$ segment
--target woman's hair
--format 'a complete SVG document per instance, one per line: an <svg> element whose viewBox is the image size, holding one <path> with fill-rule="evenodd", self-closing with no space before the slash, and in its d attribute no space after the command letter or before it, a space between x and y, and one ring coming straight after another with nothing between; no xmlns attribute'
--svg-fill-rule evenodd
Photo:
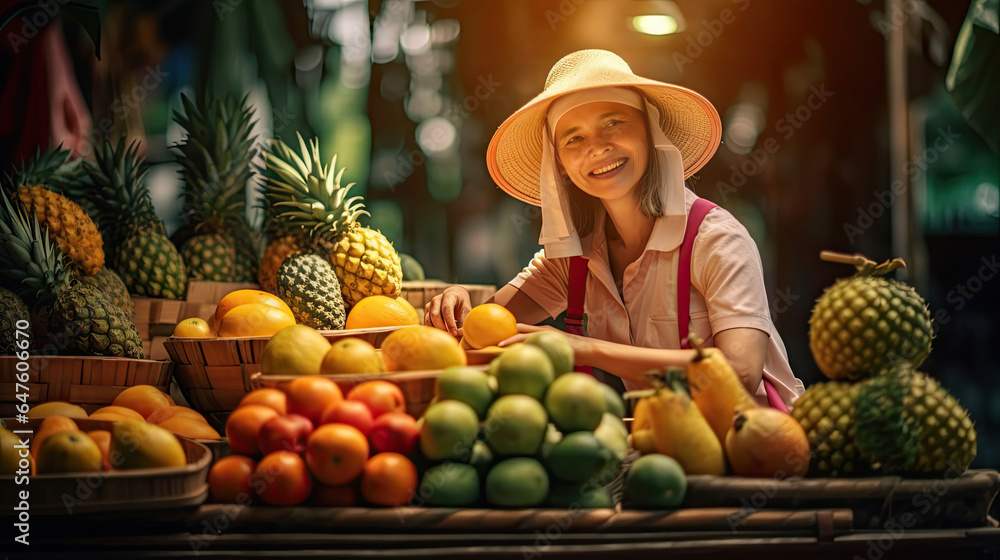
<svg viewBox="0 0 1000 560"><path fill-rule="evenodd" d="M664 211L660 195L660 190L663 180L662 171L657 163L656 151L648 123L648 115L644 108L641 112L644 118L649 149L646 169L640 180L637 191L637 202L640 210L645 217L661 217ZM599 211L601 207L599 200L583 191L573 183L568 177L561 175L563 182L568 194L571 215L575 228L580 236L585 236L593 230L595 212Z"/></svg>

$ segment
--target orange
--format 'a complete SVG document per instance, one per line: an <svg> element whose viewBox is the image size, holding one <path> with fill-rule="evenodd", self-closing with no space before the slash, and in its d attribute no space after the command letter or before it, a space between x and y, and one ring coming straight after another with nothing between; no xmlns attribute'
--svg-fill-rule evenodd
<svg viewBox="0 0 1000 560"><path fill-rule="evenodd" d="M364 374L371 373L380 373L385 371L381 357L375 348L367 342L358 338L350 337L335 341L325 355L321 363L319 371L320 375L356 373Z"/></svg>
<svg viewBox="0 0 1000 560"><path fill-rule="evenodd" d="M413 326L394 331L382 342L382 358L387 371L414 371L443 369L455 365L466 365L466 355L455 338L443 330L428 326Z"/></svg>
<svg viewBox="0 0 1000 560"><path fill-rule="evenodd" d="M79 429L77 425L71 418L60 415L50 415L43 420L37 431L34 435L30 451L31 456L37 459L37 455L40 448L45 439L52 435L63 432L72 431L76 431Z"/></svg>
<svg viewBox="0 0 1000 560"><path fill-rule="evenodd" d="M233 309L241 305L253 303L268 305L282 311L290 318L294 321L294 316L291 310L285 302L278 297L270 293L259 290L246 289L232 292L228 294L221 300L217 306L214 318L216 327L218 327L227 313Z"/></svg>
<svg viewBox="0 0 1000 560"><path fill-rule="evenodd" d="M220 434L205 422L187 417L175 416L159 422L159 426L177 435L194 439L220 439Z"/></svg>
<svg viewBox="0 0 1000 560"><path fill-rule="evenodd" d="M396 299L380 295L374 295L363 298L352 307L347 317L345 329L359 329L395 326L418 325L419 321L415 310L407 304L401 303Z"/></svg>
<svg viewBox="0 0 1000 560"><path fill-rule="evenodd" d="M406 412L405 396L399 386L391 382L383 380L371 380L359 384L351 388L345 399L364 403L372 413L373 419L389 412Z"/></svg>
<svg viewBox="0 0 1000 560"><path fill-rule="evenodd" d="M249 504L253 495L252 481L257 464L253 459L240 455L231 455L219 459L211 468L208 477L211 501L217 503L237 503L245 505Z"/></svg>
<svg viewBox="0 0 1000 560"><path fill-rule="evenodd" d="M62 401L51 401L33 406L27 413L28 418L43 418L52 415L60 415L72 418L88 418L86 410L79 406Z"/></svg>
<svg viewBox="0 0 1000 560"><path fill-rule="evenodd" d="M312 421L314 425L318 425L323 412L326 408L335 403L343 400L343 395L338 385L329 379L319 376L304 376L293 379L284 389L287 397L287 413L302 415Z"/></svg>
<svg viewBox="0 0 1000 560"><path fill-rule="evenodd" d="M297 454L287 451L279 451L268 454L258 464L254 474L253 487L262 500L267 504L289 506L301 504L309 497L313 484L308 468L302 458Z"/></svg>
<svg viewBox="0 0 1000 560"><path fill-rule="evenodd" d="M416 491L418 483L417 470L413 462L403 455L393 452L384 452L375 455L366 462L362 474L360 487L363 498L371 504L385 506L405 505L409 502Z"/></svg>
<svg viewBox="0 0 1000 560"><path fill-rule="evenodd" d="M135 385L124 390L113 400L112 405L131 409L141 414L143 418L147 418L159 409L166 408L172 405L167 395L155 387L150 385Z"/></svg>
<svg viewBox="0 0 1000 560"><path fill-rule="evenodd" d="M274 409L281 415L285 415L287 411L287 398L284 392L278 389L272 388L262 388L251 391L244 396L237 405L241 407L252 404L260 405Z"/></svg>
<svg viewBox="0 0 1000 560"><path fill-rule="evenodd" d="M272 336L282 329L295 324L294 318L280 309L264 303L249 303L234 307L226 313L218 327L218 336L226 337Z"/></svg>
<svg viewBox="0 0 1000 560"><path fill-rule="evenodd" d="M218 336L210 324L203 319L195 317L184 319L177 323L172 334L173 337L192 338L205 338Z"/></svg>
<svg viewBox="0 0 1000 560"><path fill-rule="evenodd" d="M127 420L128 419L135 419L134 416L128 415L119 414L110 412L93 413L89 418L95 420L111 421L111 422Z"/></svg>
<svg viewBox="0 0 1000 560"><path fill-rule="evenodd" d="M501 305L493 303L487 303L475 307L469 312L464 321L463 326L464 341L474 349L478 349L496 345L502 341L518 334L516 319L512 313Z"/></svg>
<svg viewBox="0 0 1000 560"><path fill-rule="evenodd" d="M145 419L140 413L133 409L122 406L115 406L113 405L100 408L92 413L91 418L97 417L94 415L98 415L102 416L106 414L109 414L126 418L131 418L141 420Z"/></svg>
<svg viewBox="0 0 1000 560"><path fill-rule="evenodd" d="M259 405L252 404L239 407L230 414L226 421L225 431L230 447L234 453L257 457L260 453L258 439L260 430L264 423L279 414L274 409Z"/></svg>
<svg viewBox="0 0 1000 560"><path fill-rule="evenodd" d="M102 452L96 442L83 432L76 430L71 430L53 434L42 443L36 457L36 473L41 474L83 472L91 472L100 471L103 466Z"/></svg>
<svg viewBox="0 0 1000 560"><path fill-rule="evenodd" d="M101 452L104 470L111 470L111 466L109 457L111 440L111 432L106 430L96 430L85 433L98 445Z"/></svg>
<svg viewBox="0 0 1000 560"><path fill-rule="evenodd" d="M361 475L369 456L369 445L366 437L355 427L345 424L334 423L320 426L308 438L304 456L310 470L319 482L331 486L348 484Z"/></svg>

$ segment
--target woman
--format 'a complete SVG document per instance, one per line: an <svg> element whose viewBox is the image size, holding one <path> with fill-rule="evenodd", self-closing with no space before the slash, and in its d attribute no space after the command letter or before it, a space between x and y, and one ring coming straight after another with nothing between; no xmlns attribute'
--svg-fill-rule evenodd
<svg viewBox="0 0 1000 560"><path fill-rule="evenodd" d="M567 55L552 68L542 93L503 123L490 143L487 158L492 177L509 195L542 207L541 250L520 274L495 294L493 301L506 307L518 318L520 334L504 342L510 344L541 328L532 325L571 308L582 298L590 336L569 335L578 362L621 376L627 388L644 385L642 372L668 365L684 366L695 356L695 350L685 349L688 327L709 345L722 349L746 388L764 406L778 398L789 406L804 388L791 371L784 346L770 318L758 250L744 227L730 213L698 198L683 182L710 159L721 138L721 122L713 106L699 94L680 87L636 76L622 59L608 51L586 50ZM459 327L471 307L467 291L453 286L425 306L425 322L459 335Z"/></svg>

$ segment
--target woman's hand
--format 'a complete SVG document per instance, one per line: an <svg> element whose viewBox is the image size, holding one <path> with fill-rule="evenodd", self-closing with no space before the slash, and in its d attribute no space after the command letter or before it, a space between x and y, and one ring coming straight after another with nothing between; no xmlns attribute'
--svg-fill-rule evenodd
<svg viewBox="0 0 1000 560"><path fill-rule="evenodd" d="M499 343L498 346L504 347L524 341L530 333L547 330L558 332L566 337L574 351L575 362L578 364L589 365L587 361L594 347L595 339L566 333L560 330L550 326L537 326L520 323L518 322L517 327L519 334L513 336Z"/></svg>
<svg viewBox="0 0 1000 560"><path fill-rule="evenodd" d="M462 330L460 326L472 308L470 295L466 289L460 286L450 286L444 290L442 294L436 296L424 306L424 324L445 330L458 339L462 336Z"/></svg>

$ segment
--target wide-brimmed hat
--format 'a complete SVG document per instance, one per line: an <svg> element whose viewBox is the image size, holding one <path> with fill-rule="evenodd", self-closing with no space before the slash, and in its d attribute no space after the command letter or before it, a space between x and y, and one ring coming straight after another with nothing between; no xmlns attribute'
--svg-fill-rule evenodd
<svg viewBox="0 0 1000 560"><path fill-rule="evenodd" d="M565 56L550 69L542 92L506 120L495 133L488 147L487 160L489 171L495 182L510 195L536 206L540 205L539 179L542 155L542 144L546 114L552 101L563 95L582 90L609 86L637 88L659 109L661 129L681 153L685 180L706 164L715 152L721 140L721 121L715 107L700 94L686 88L637 76L623 59L611 52L603 50L581 50Z"/></svg>

